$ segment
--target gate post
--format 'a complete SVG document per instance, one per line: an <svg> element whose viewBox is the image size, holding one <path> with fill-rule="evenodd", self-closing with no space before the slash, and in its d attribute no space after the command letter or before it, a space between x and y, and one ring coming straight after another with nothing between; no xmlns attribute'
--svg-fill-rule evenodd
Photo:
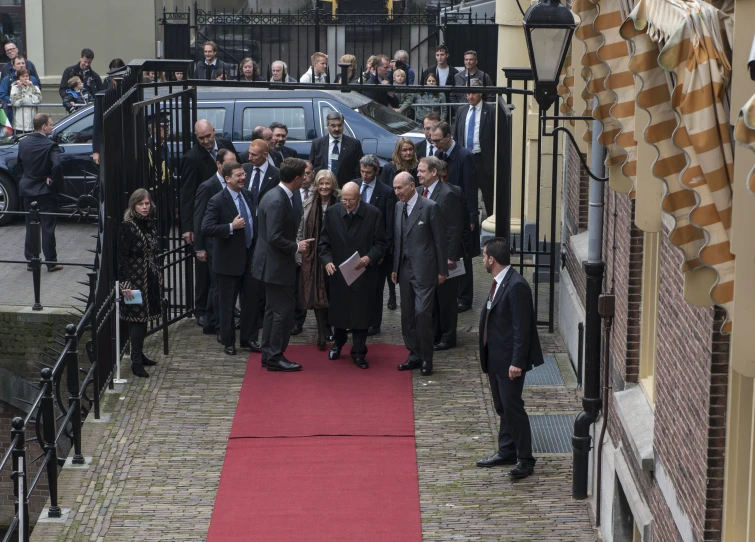
<svg viewBox="0 0 755 542"><path fill-rule="evenodd" d="M74 455L72 459L72 464L84 464L84 459L81 452L81 415L79 381L78 350L78 341L76 333L76 328L73 324L69 324L66 328L66 342L70 341L71 345L66 355L67 375L67 385L69 393L69 409L73 409L73 413L71 419L74 450Z"/></svg>
<svg viewBox="0 0 755 542"><path fill-rule="evenodd" d="M19 540L28 542L30 533L27 497L26 452L24 421L21 417L15 417L12 422L11 440L15 442L12 453L12 476L14 480L14 486L15 508L18 518L18 524Z"/></svg>
<svg viewBox="0 0 755 542"><path fill-rule="evenodd" d="M52 369L46 367L41 370L41 386L43 390L39 413L41 417L42 429L44 441L44 450L47 462L47 473L50 501L51 505L48 510L48 518L61 518L61 511L58 505L58 492L57 487L58 465L56 442L56 420L53 393Z"/></svg>

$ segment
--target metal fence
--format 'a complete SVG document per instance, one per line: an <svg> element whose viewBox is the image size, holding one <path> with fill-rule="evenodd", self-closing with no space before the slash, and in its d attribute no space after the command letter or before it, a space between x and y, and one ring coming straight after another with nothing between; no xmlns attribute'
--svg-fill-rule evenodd
<svg viewBox="0 0 755 542"><path fill-rule="evenodd" d="M270 80L270 64L278 59L286 62L289 74L297 79L310 68L310 55L319 51L329 56L329 82L335 81L338 59L345 54L354 54L358 68L364 70L370 55L383 54L391 58L398 49L409 52L410 64L419 78L423 69L435 64L435 46L445 42L450 48L450 64L462 67L464 50L477 50L480 70L493 74L496 70L498 28L492 14L450 11L446 10L398 14L354 13L333 15L321 9L298 12L287 11L251 13L204 11L194 5L194 9L182 12L164 12L160 21L164 32L164 58L203 60L203 44L207 41L216 42L220 59L237 67L245 57L252 58L259 65L261 75Z"/></svg>

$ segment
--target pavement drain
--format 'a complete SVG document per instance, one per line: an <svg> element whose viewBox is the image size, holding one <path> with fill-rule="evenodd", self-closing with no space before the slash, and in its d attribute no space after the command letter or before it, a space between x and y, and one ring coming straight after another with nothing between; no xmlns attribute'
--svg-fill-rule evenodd
<svg viewBox="0 0 755 542"><path fill-rule="evenodd" d="M568 415L533 415L529 417L532 431L533 441L533 453L561 453L566 454L572 452L572 445L571 440L574 420L574 416Z"/></svg>
<svg viewBox="0 0 755 542"><path fill-rule="evenodd" d="M544 355L544 364L531 370L526 373L525 382L525 386L563 386L564 382L554 356L550 355Z"/></svg>

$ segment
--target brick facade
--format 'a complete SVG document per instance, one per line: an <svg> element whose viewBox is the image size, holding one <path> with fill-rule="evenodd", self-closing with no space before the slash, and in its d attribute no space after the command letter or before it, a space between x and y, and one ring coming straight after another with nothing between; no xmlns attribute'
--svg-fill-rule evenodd
<svg viewBox="0 0 755 542"><path fill-rule="evenodd" d="M562 238L566 251L566 269L576 290L578 299L584 304L585 294L585 275L583 264L574 252L569 242L571 237L586 230L588 225L589 193L589 177L586 171L582 166L575 149L571 146L566 154L567 164L564 175L568 177L566 184L564 208L565 212L565 225Z"/></svg>

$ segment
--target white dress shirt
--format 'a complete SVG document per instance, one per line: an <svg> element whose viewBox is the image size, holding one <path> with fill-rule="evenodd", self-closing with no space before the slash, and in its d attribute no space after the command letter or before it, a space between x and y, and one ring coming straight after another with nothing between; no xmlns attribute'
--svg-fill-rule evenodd
<svg viewBox="0 0 755 542"><path fill-rule="evenodd" d="M293 199L293 192L281 182L279 185L284 191L287 195L293 208L294 204Z"/></svg>
<svg viewBox="0 0 755 542"><path fill-rule="evenodd" d="M257 188L261 188L262 183L266 174L268 167L270 164L269 162L265 162L260 166L256 166L252 165L252 170L250 180L248 178L247 189L251 190L256 172L258 168L260 171L260 186Z"/></svg>
<svg viewBox="0 0 755 542"><path fill-rule="evenodd" d="M419 195L415 190L415 192L412 198L405 204L407 211L407 215L411 215L411 214L419 196Z"/></svg>
<svg viewBox="0 0 755 542"><path fill-rule="evenodd" d="M426 150L426 155L427 157L431 156L435 156L435 151L438 149L429 141L427 141Z"/></svg>
<svg viewBox="0 0 755 542"><path fill-rule="evenodd" d="M506 275L510 271L511 265L505 267L502 271L497 274L494 279L497 284L493 295L490 301L494 300L499 288Z"/></svg>
<svg viewBox="0 0 755 542"><path fill-rule="evenodd" d="M216 174L216 175L221 185L221 189L225 188L226 187L226 183L224 179L218 171Z"/></svg>
<svg viewBox="0 0 755 542"><path fill-rule="evenodd" d="M475 111L475 121L473 129L474 130L473 141L473 148L468 150L474 154L481 152L479 137L480 126L480 122L482 114L482 100L474 107ZM467 138L470 128L470 120L473 107L472 109L471 105L466 117L463 143L466 145Z"/></svg>
<svg viewBox="0 0 755 542"><path fill-rule="evenodd" d="M361 187L360 193L362 194L362 198L366 203L370 203L375 188L376 180L374 180L370 183L365 183L363 180Z"/></svg>
<svg viewBox="0 0 755 542"><path fill-rule="evenodd" d="M307 198L312 191L311 185L309 189L301 188L299 189L302 202L306 201ZM304 192L307 190L308 194Z"/></svg>
<svg viewBox="0 0 755 542"><path fill-rule="evenodd" d="M433 184L427 187L428 193L427 197L430 198L433 192L439 181L437 179ZM425 187L423 186L422 188L423 192L423 196Z"/></svg>

